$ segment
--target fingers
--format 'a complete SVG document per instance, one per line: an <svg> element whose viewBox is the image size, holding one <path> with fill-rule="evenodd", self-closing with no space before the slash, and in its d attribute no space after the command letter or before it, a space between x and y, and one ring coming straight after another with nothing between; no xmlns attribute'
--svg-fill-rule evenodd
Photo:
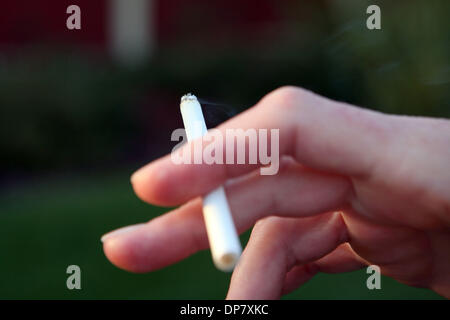
<svg viewBox="0 0 450 320"><path fill-rule="evenodd" d="M339 174L361 176L369 175L373 167L383 154L383 149L388 141L387 116L329 100L302 89L289 87L279 89L268 95L255 106L223 124L218 128L225 138L227 129L269 129L279 129L279 154L293 155L297 161L309 167ZM161 205L177 205L197 196L205 194L228 179L254 170L256 165L230 164L215 164L177 165L173 163L169 155L144 167L135 173L132 178L133 187L138 196L145 201ZM269 148L274 146L276 138L269 142ZM226 155L226 143L223 143L223 154ZM245 151L248 155L248 142ZM191 144L184 147L191 148Z"/></svg>
<svg viewBox="0 0 450 320"><path fill-rule="evenodd" d="M336 209L343 206L346 202L350 187L348 180L340 176L328 175L306 169L302 166L289 160L283 160L281 174L274 176L261 176L255 172L235 180L226 185L226 191L235 223L239 232L246 230L259 219L268 215L297 216L308 216ZM202 204L200 199L197 199L169 213L152 220L148 223L128 231L106 236L104 240L104 251L109 260L120 268L136 272L143 272L155 270L183 259L195 252L208 247L207 237L202 215Z"/></svg>
<svg viewBox="0 0 450 320"><path fill-rule="evenodd" d="M317 272L332 273L340 273L354 271L360 269L368 264L368 263L358 256L352 249L348 243L343 243L329 254L315 261L301 265L295 266L288 272L285 278L282 293L287 294L293 291L312 278Z"/></svg>
<svg viewBox="0 0 450 320"><path fill-rule="evenodd" d="M260 176L257 171L233 181L225 186L227 194L236 225L250 226L263 217L270 215L301 217L313 215L328 211L335 210L346 205L348 198L351 193L351 184L349 180L341 176L325 174L308 169L288 158L283 158L280 173L275 176Z"/></svg>
<svg viewBox="0 0 450 320"><path fill-rule="evenodd" d="M207 248L207 238L203 218L201 212L201 199L198 198L171 212L156 218L145 224L139 225L131 229L126 227L106 235L102 238L103 244L103 249L106 256L113 264L120 268L134 272L145 272L159 269L183 259L195 252Z"/></svg>
<svg viewBox="0 0 450 320"><path fill-rule="evenodd" d="M352 209L348 208L345 213L344 219L348 227L348 231L351 239L350 244L356 253L371 263L380 266L382 273L404 283L411 285L422 286L427 286L430 281L430 276L434 267L434 255L429 253L431 249L430 244L431 238L429 233L409 227L378 223L368 219ZM416 214L414 211L410 214Z"/></svg>
<svg viewBox="0 0 450 320"><path fill-rule="evenodd" d="M318 216L298 219L273 217L267 218L257 223L253 229L251 237L233 274L228 294L226 299L279 299L283 292L283 288L287 272L295 265L308 263L316 260L331 252L342 243L347 241L346 227L340 213L327 213Z"/></svg>

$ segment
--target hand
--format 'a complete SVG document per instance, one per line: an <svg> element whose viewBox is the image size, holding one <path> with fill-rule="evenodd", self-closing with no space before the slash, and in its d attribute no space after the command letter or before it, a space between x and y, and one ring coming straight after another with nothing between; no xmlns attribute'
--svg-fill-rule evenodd
<svg viewBox="0 0 450 320"><path fill-rule="evenodd" d="M226 191L237 228L241 232L255 224L249 241L233 274L227 299L276 299L298 287L318 272L336 273L354 270L370 264L379 265L382 273L408 285L430 288L440 294L450 298L450 120L388 115L329 100L299 88L283 87L267 95L257 105L219 126L220 131L229 128L280 129L280 171L274 176L261 176L254 165L174 165L169 155L149 164L133 174L132 183L136 194L144 201L158 205L184 205L147 223L126 228L103 236L104 250L109 260L118 267L135 272L148 272L176 262L208 246L202 214L200 196L226 182Z"/></svg>

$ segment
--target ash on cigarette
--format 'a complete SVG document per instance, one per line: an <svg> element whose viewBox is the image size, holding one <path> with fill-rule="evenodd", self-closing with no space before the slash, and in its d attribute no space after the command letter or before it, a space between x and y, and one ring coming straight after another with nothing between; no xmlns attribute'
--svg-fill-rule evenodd
<svg viewBox="0 0 450 320"><path fill-rule="evenodd" d="M183 97L182 95L181 102L189 100L197 100L196 96L191 93L189 93L185 94Z"/></svg>

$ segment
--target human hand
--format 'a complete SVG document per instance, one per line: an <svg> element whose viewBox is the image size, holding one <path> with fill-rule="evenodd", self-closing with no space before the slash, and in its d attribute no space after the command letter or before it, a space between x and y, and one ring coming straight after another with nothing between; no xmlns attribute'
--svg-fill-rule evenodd
<svg viewBox="0 0 450 320"><path fill-rule="evenodd" d="M267 95L255 106L218 127L222 131L228 128L280 129L280 171L275 176L262 176L254 165L228 164L174 165L169 155L151 163L136 172L131 179L136 195L146 202L158 205L184 205L145 224L140 224L107 234L103 238L105 254L112 263L121 268L135 272L147 272L164 267L208 247L200 197L219 185L224 184L237 229L242 232L255 224L249 241L233 274L227 299L275 299L293 290L319 272L337 273L355 270L370 264L379 265L382 273L408 285L430 288L442 295L450 298L450 120L388 115L329 100L299 88L283 87Z"/></svg>

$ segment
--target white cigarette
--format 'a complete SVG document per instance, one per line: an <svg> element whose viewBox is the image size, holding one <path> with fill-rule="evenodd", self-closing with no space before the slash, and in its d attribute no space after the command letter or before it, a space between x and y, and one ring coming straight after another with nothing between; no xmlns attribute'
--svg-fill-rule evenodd
<svg viewBox="0 0 450 320"><path fill-rule="evenodd" d="M203 213L213 261L216 267L223 271L231 271L236 264L241 254L242 249L238 235L234 224L224 188L220 186L205 196L203 198ZM186 94L181 99L180 107L188 142L201 137L206 134L207 130L200 104L195 96L191 94Z"/></svg>

